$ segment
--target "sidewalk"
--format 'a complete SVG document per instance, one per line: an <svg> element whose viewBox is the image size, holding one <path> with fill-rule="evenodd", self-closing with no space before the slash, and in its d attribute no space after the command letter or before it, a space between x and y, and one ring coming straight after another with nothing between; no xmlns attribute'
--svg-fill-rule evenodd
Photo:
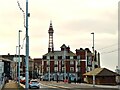
<svg viewBox="0 0 120 90"><path fill-rule="evenodd" d="M18 83L16 81L10 80L9 81L9 82L5 84L2 90L12 89L13 90L13 89L18 90ZM23 89L20 85L20 89L22 90Z"/></svg>

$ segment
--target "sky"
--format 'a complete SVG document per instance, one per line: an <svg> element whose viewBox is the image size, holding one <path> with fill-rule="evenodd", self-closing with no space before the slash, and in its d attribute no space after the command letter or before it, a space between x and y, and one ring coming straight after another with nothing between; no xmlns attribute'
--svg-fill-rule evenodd
<svg viewBox="0 0 120 90"><path fill-rule="evenodd" d="M91 33L94 32L95 38L95 48L101 55L101 67L104 67L114 71L115 70L117 65L118 65L118 16L118 1L120 0L28 0L29 2L29 11L30 15L29 20L29 31L30 43L29 52L31 57L34 58L42 58L42 55L46 54L48 51L48 38L49 40L48 31L51 19L54 31L54 50L59 50L63 43L64 44L69 45L72 51L75 53L75 50L81 48L89 48L92 52L93 37ZM25 35L24 20L23 13L19 8L17 1L19 1L20 5L25 12L25 7L26 3L25 0L0 0L0 55L4 54L5 55L9 53L12 54L16 54L16 47L18 44L18 30L22 30L21 34L20 32L21 38L21 46L23 46L23 49L21 49L21 54L25 54L25 41L24 39Z"/></svg>

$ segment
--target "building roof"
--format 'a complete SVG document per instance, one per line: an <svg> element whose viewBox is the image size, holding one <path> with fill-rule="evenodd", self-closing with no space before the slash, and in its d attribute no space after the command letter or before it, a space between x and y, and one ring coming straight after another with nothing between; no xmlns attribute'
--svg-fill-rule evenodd
<svg viewBox="0 0 120 90"><path fill-rule="evenodd" d="M68 47L64 44L59 48L66 48Z"/></svg>
<svg viewBox="0 0 120 90"><path fill-rule="evenodd" d="M45 56L63 56L64 55L64 51L55 51L53 52L49 52L44 55ZM75 55L72 51L68 52L66 51L65 55L68 56L75 56Z"/></svg>
<svg viewBox="0 0 120 90"><path fill-rule="evenodd" d="M100 76L114 76L118 74L114 72L105 68L97 68L93 70L82 75L87 76L93 76L91 75Z"/></svg>

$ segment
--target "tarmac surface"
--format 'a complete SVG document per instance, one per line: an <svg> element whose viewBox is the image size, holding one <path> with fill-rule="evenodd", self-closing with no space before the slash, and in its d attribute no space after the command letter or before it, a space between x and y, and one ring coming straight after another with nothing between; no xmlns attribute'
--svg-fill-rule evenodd
<svg viewBox="0 0 120 90"><path fill-rule="evenodd" d="M40 81L40 83L44 85L55 86L60 88L69 89L84 89L89 90L87 89L91 90L95 90L93 89L99 90L100 87L100 90L102 89L103 90L118 90L118 86L106 85L95 85L94 88L92 84L78 83L70 83L58 82L58 83L55 81Z"/></svg>

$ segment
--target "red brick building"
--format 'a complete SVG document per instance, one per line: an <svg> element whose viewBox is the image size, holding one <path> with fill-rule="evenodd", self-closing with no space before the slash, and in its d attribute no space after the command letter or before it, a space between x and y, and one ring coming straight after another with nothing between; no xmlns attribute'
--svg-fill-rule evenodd
<svg viewBox="0 0 120 90"><path fill-rule="evenodd" d="M92 65L93 61L92 63L93 59L93 53L88 49L90 48L84 48L86 49L81 48L80 49L76 49L76 55L78 56L79 54L80 58L80 73L78 75L82 77L83 78L81 78L83 82L84 80L83 81L84 77L83 74L92 70L93 64ZM100 54L96 52L98 51L95 50L94 60L95 66L93 67L98 68L100 68Z"/></svg>
<svg viewBox="0 0 120 90"><path fill-rule="evenodd" d="M70 48L69 46L67 47L64 43L61 47L61 50L59 51L55 51L51 52L53 51L47 53L44 55L43 56L43 75L46 75L46 80L49 74L50 71L51 76L52 79L55 80L56 80L56 76L58 75L59 76L59 80L63 80L64 78L71 77L71 79L77 79L79 70L80 68L80 60L79 56L80 58L79 54L77 57L76 54L71 51L70 52ZM50 67L50 70L49 69Z"/></svg>
<svg viewBox="0 0 120 90"><path fill-rule="evenodd" d="M83 74L87 72L92 70L92 55L91 51L87 48L83 49L82 48L78 49L76 49L76 53L74 53L71 51L69 45L68 47L64 44L63 44L60 51L49 52L44 55L43 56L43 62L42 60L43 68L43 76L44 74L47 80L49 76L49 72L51 76L51 79L52 77L54 81L55 80L57 79L55 78L58 74L59 78L59 80L63 80L66 77L71 77L72 80L76 79L81 78L81 81L83 81L83 76L84 78ZM94 54L97 55L95 60L95 68L100 67L100 63L98 63L100 59L98 57L99 54ZM50 71L49 69L50 67Z"/></svg>
<svg viewBox="0 0 120 90"><path fill-rule="evenodd" d="M34 72L33 70L34 74L33 73L34 77L35 77L39 78L37 77L43 75L43 74L42 70L43 71L42 67L43 69L42 63L42 59L40 58L35 58L33 59L34 61Z"/></svg>

